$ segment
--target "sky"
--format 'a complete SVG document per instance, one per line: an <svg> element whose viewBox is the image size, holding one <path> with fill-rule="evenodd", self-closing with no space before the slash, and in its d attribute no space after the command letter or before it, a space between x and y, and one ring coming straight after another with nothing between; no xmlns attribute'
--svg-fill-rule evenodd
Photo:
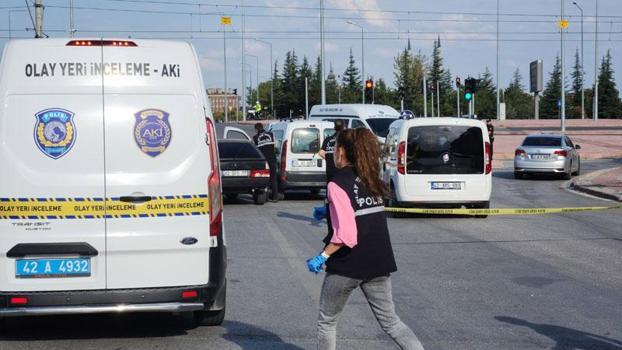
<svg viewBox="0 0 622 350"><path fill-rule="evenodd" d="M242 83L242 12L245 22L247 63L255 83L258 65L260 81L270 77L270 51L268 45L255 39L272 43L274 60L282 64L286 51L295 50L300 59L305 55L314 64L320 52L319 27L319 0L44 0L44 32L51 37L68 37L70 33L70 2L73 6L75 37L165 38L192 42L197 50L207 87L222 87L224 79L224 46L220 15L232 16L232 24L227 27L227 75L230 88L240 88ZM394 58L410 41L412 49L430 56L435 38L440 38L445 67L456 77L479 76L487 66L496 78L497 40L497 0L325 0L326 66L332 66L336 74L342 74L347 64L350 48L359 67L361 63L361 29L355 25L363 27L365 75L384 79L390 86L394 85ZM544 60L546 82L556 55L562 51L558 23L561 17L562 0L499 0L499 73L501 87L507 86L515 69L520 69L525 87L529 84L529 62L538 59ZM599 8L598 64L608 49L612 51L616 83L622 82L622 0L598 0ZM11 38L29 38L34 36L26 3L32 4L34 0L0 0L0 47ZM593 84L595 55L595 0L576 0L584 12L584 58L586 86ZM574 53L581 48L581 18L579 9L569 0L564 2L566 17L569 21L565 44L565 69L568 78L574 62Z"/></svg>

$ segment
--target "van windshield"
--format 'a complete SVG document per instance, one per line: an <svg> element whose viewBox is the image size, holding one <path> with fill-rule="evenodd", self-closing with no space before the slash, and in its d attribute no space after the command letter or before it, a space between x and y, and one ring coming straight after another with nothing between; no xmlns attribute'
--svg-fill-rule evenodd
<svg viewBox="0 0 622 350"><path fill-rule="evenodd" d="M316 128L299 128L294 130L293 129L291 140L291 153L318 153L320 149L320 130Z"/></svg>
<svg viewBox="0 0 622 350"><path fill-rule="evenodd" d="M396 118L369 118L371 119L366 119L366 121L372 130L377 136L385 138L389 132L389 128L392 123L398 119Z"/></svg>
<svg viewBox="0 0 622 350"><path fill-rule="evenodd" d="M479 127L463 126L438 126L429 126L411 127L408 132L406 169L408 174L482 174L484 170L484 151L482 131Z"/></svg>

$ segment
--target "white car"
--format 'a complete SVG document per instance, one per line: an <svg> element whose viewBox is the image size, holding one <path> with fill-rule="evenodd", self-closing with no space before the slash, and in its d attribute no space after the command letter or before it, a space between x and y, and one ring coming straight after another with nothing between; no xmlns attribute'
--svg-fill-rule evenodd
<svg viewBox="0 0 622 350"><path fill-rule="evenodd" d="M332 121L337 119L341 119L345 121L348 128L368 128L377 136L379 141L383 143L392 123L400 118L400 113L392 107L384 105L368 104L334 104L330 105L317 105L313 106L310 112L309 120Z"/></svg>
<svg viewBox="0 0 622 350"><path fill-rule="evenodd" d="M460 207L477 208L489 208L491 193L491 146L485 124L477 120L458 118L418 118L396 121L391 125L383 151L383 179L393 192L388 200L388 206Z"/></svg>
<svg viewBox="0 0 622 350"><path fill-rule="evenodd" d="M155 40L46 39L10 41L6 44L0 67L0 231L0 317L31 315L120 312L193 312L197 321L209 325L221 324L225 313L225 293L226 248L223 225L220 171L214 125L196 53L189 43Z"/></svg>
<svg viewBox="0 0 622 350"><path fill-rule="evenodd" d="M318 155L324 139L334 134L334 126L333 122L311 121L273 122L268 129L273 133L276 143L276 151L279 174L279 191L284 192L290 190L308 190L315 194L326 187L326 161Z"/></svg>

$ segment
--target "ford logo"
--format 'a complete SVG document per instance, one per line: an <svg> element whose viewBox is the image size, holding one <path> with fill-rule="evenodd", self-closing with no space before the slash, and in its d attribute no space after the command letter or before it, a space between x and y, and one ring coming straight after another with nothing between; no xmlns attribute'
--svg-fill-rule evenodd
<svg viewBox="0 0 622 350"><path fill-rule="evenodd" d="M181 240L181 242L182 244L187 245L193 245L197 243L198 241L199 240L193 237L186 237Z"/></svg>

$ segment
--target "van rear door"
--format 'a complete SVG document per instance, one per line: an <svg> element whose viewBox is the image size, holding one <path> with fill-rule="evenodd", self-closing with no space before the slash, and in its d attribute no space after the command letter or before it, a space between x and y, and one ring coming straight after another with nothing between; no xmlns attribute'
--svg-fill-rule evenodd
<svg viewBox="0 0 622 350"><path fill-rule="evenodd" d="M12 41L6 44L0 76L0 196L0 291L11 292L105 289L106 285L106 258L105 223L102 204L105 196L102 88L101 78L90 74L91 64L101 64L101 47L69 47L66 40L49 39Z"/></svg>
<svg viewBox="0 0 622 350"><path fill-rule="evenodd" d="M289 140L288 171L302 173L324 172L325 167L324 160L318 156L320 150L322 139L322 126L319 124L309 124L311 125L294 126L291 132Z"/></svg>
<svg viewBox="0 0 622 350"><path fill-rule="evenodd" d="M107 194L111 201L107 222L108 274L108 288L147 288L198 285L207 284L209 277L209 249L214 241L210 235L207 198L209 177L211 169L209 151L206 141L206 126L202 85L196 57L189 44L149 41L138 42L136 47L104 47L104 63L109 71L105 73L104 94L106 175Z"/></svg>

